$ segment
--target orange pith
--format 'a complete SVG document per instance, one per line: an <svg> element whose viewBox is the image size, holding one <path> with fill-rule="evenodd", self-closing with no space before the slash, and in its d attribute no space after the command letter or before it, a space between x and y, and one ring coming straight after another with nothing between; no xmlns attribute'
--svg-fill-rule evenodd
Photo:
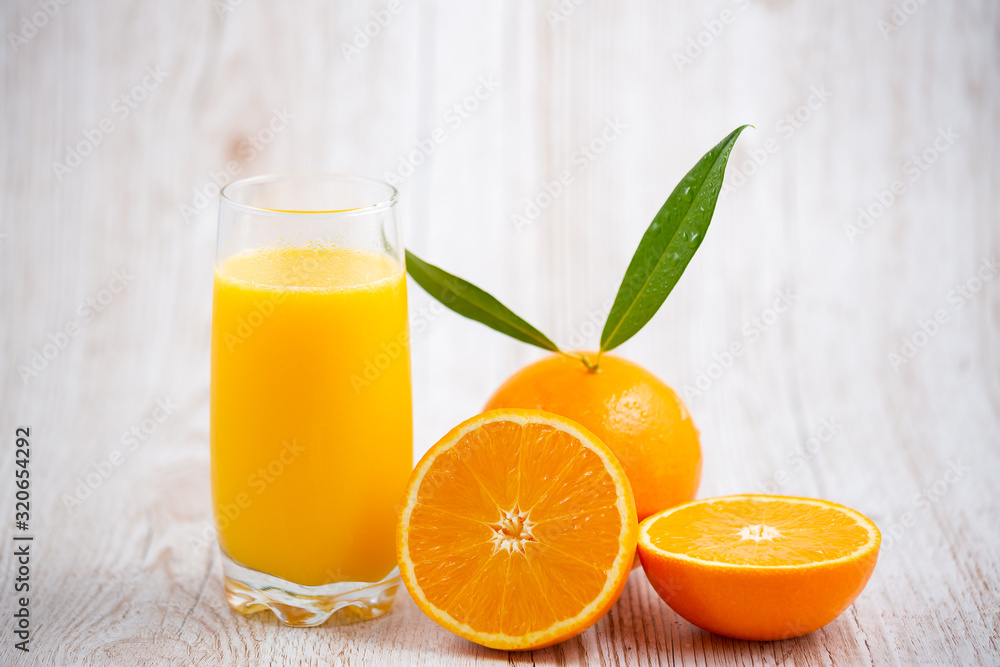
<svg viewBox="0 0 1000 667"><path fill-rule="evenodd" d="M400 518L397 547L401 576L415 603L436 622L460 636L492 648L525 649L550 645L583 631L607 612L619 596L630 572L637 531L634 503L623 471L608 449L585 429L562 417L529 410L497 410L474 417L455 428L425 454L411 476Z"/></svg>
<svg viewBox="0 0 1000 667"><path fill-rule="evenodd" d="M875 525L860 513L828 501L777 496L749 495L707 499L686 503L647 518L641 525L638 550L647 577L662 599L681 616L703 629L735 638L755 640L783 639L808 634L833 620L853 602L867 583L877 558L881 535Z"/></svg>
<svg viewBox="0 0 1000 667"><path fill-rule="evenodd" d="M577 422L592 432L611 449L625 470L634 494L639 519L695 497L700 481L702 459L698 432L684 404L672 389L639 365L613 355L601 355L597 371L592 373L579 359L564 355L552 355L525 367L509 378L490 398L485 409L504 408L523 408L543 410L564 416ZM597 358L596 353L572 353L585 356L593 363Z"/></svg>

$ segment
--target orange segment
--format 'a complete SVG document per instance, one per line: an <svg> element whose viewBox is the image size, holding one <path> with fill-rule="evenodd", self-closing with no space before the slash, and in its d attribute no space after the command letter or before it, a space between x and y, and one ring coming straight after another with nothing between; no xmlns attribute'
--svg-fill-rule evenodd
<svg viewBox="0 0 1000 667"><path fill-rule="evenodd" d="M682 617L704 629L735 638L755 640L783 639L807 634L825 625L842 613L860 594L874 569L880 542L879 530L870 520L854 510L828 501L777 496L746 495L707 499L686 503L646 518L640 525L638 551L647 577L662 599Z"/></svg>
<svg viewBox="0 0 1000 667"><path fill-rule="evenodd" d="M635 505L625 473L609 449L589 431L565 418L537 411L512 409L491 411L461 423L426 453L410 477L398 530L398 554L401 578L418 606L441 626L474 642L494 648L527 649L551 645L581 632L605 614L619 597L630 571L637 538Z"/></svg>

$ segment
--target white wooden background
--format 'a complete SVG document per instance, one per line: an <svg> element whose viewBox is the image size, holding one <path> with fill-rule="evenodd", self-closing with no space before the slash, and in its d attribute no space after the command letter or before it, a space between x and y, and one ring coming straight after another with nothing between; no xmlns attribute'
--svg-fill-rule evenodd
<svg viewBox="0 0 1000 667"><path fill-rule="evenodd" d="M49 3L24 0L3 4L0 264L2 391L0 662L7 664L566 664L615 665L997 664L1000 659L1000 373L1000 278L981 266L999 255L1000 15L996 2L893 1L820 3L762 0L695 3L637 2L266 2L259 0ZM385 177L431 136L444 140L401 183L408 247L486 288L563 344L595 346L604 313L641 233L674 184L704 151L745 121L757 126L740 139L727 179L736 189L722 202L703 248L654 322L620 350L687 394L706 457L700 496L767 490L833 499L872 516L886 536L879 564L866 591L843 617L810 637L775 643L746 643L712 636L688 625L660 602L639 571L610 615L578 638L533 654L502 654L457 639L427 620L403 593L390 617L366 624L305 630L284 628L268 616L238 617L227 608L210 531L208 437L210 287L217 206L210 183L228 164L241 174L329 169ZM540 353L438 309L413 285L416 455L481 405L502 379ZM18 424L32 432L32 637L28 656L13 649L13 448ZM526 226L514 220L565 169L573 180ZM113 129L90 154L67 163L67 149L94 137L102 122ZM355 52L345 49L375 14L388 23ZM889 356L916 334L917 354L894 368ZM860 206L880 214L849 239ZM125 453L105 478L94 475L117 449ZM147 429L133 452L122 439L131 428ZM150 421L158 401L175 407L161 424ZM782 293L795 301L784 314L767 310ZM906 188L879 210L894 180ZM730 362L723 353L735 342L746 350Z"/></svg>

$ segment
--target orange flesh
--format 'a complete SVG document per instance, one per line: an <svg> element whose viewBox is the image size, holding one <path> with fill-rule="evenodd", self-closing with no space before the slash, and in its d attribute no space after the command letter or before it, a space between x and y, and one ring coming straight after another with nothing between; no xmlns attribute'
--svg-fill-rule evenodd
<svg viewBox="0 0 1000 667"><path fill-rule="evenodd" d="M686 506L653 521L648 530L651 545L664 551L703 561L764 567L804 565L851 556L870 542L869 532L849 514L817 504L778 502L761 499L748 499L739 501L728 500L723 503L699 503Z"/></svg>
<svg viewBox="0 0 1000 667"><path fill-rule="evenodd" d="M520 635L545 630L554 624L573 617L602 594L620 551L623 531L616 484L597 453L582 446L574 436L547 425L501 421L485 424L461 437L451 448L440 452L422 480L409 521L407 546L414 573L428 602L478 632Z"/></svg>

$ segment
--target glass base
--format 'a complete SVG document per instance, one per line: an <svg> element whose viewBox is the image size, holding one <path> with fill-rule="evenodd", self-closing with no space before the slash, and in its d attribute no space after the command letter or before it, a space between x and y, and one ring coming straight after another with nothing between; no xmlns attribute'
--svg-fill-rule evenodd
<svg viewBox="0 0 1000 667"><path fill-rule="evenodd" d="M311 627L321 625L332 617L336 623L344 624L373 619L383 615L390 609L400 583L397 567L379 582L340 582L319 586L306 586L293 583L240 565L222 551L222 558L227 601L234 610L242 614L250 614L269 609L286 625L298 627Z"/></svg>

